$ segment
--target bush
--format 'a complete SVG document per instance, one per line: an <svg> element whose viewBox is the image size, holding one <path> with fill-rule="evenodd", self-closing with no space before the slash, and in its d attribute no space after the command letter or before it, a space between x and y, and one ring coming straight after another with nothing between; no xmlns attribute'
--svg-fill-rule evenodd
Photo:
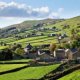
<svg viewBox="0 0 80 80"><path fill-rule="evenodd" d="M64 48L68 48L67 49L71 48L70 44L66 43L65 45L64 43Z"/></svg>
<svg viewBox="0 0 80 80"><path fill-rule="evenodd" d="M19 55L23 55L25 53L23 48L17 48L15 51L15 53Z"/></svg>

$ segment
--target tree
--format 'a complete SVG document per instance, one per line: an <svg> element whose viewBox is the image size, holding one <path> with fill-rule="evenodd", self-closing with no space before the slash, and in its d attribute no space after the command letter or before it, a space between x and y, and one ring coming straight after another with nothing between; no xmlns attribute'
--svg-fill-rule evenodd
<svg viewBox="0 0 80 80"><path fill-rule="evenodd" d="M71 35L72 37L70 38L74 39L76 35L76 33L75 29L72 29L71 31Z"/></svg>
<svg viewBox="0 0 80 80"><path fill-rule="evenodd" d="M54 30L57 28L54 26L51 28Z"/></svg>
<svg viewBox="0 0 80 80"><path fill-rule="evenodd" d="M70 49L71 47L69 43L65 43L64 46L64 48Z"/></svg>
<svg viewBox="0 0 80 80"><path fill-rule="evenodd" d="M56 44L52 43L51 43L49 48L51 53L53 53L56 47Z"/></svg>
<svg viewBox="0 0 80 80"><path fill-rule="evenodd" d="M0 60L12 60L13 58L13 54L12 49L11 51L8 47L7 49L5 49L1 51L0 52Z"/></svg>
<svg viewBox="0 0 80 80"><path fill-rule="evenodd" d="M76 35L73 40L72 43L72 48L80 48L80 35L76 34Z"/></svg>
<svg viewBox="0 0 80 80"><path fill-rule="evenodd" d="M21 44L17 44L17 48L22 48L22 45Z"/></svg>
<svg viewBox="0 0 80 80"><path fill-rule="evenodd" d="M24 49L23 49L21 44L17 44L17 49L16 47L15 53L21 55L22 57L25 52Z"/></svg>
<svg viewBox="0 0 80 80"><path fill-rule="evenodd" d="M23 48L17 48L15 51L16 54L23 56L24 52L25 53Z"/></svg>
<svg viewBox="0 0 80 80"><path fill-rule="evenodd" d="M1 40L0 45L3 46L4 42L3 43Z"/></svg>

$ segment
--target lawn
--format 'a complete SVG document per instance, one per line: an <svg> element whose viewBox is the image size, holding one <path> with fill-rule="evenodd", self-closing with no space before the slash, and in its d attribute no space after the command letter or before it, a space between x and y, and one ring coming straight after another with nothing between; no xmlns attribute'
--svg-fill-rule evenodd
<svg viewBox="0 0 80 80"><path fill-rule="evenodd" d="M57 80L80 80L80 70L77 70L73 72Z"/></svg>
<svg viewBox="0 0 80 80"><path fill-rule="evenodd" d="M33 79L39 79L43 77L43 76L47 74L53 70L54 70L61 64L55 64L53 65L43 66L29 67L19 71L13 73L5 74L0 76L0 80L20 80Z"/></svg>

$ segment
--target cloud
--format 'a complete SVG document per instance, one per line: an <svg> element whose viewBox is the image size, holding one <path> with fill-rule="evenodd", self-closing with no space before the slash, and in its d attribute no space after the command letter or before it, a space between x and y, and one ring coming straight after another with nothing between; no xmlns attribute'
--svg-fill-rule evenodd
<svg viewBox="0 0 80 80"><path fill-rule="evenodd" d="M31 6L24 5L26 4L21 4L13 2L8 3L4 2L0 2L0 17L40 17L47 16L49 13L49 8L45 6L45 7L36 8L32 8Z"/></svg>
<svg viewBox="0 0 80 80"><path fill-rule="evenodd" d="M56 12L51 12L53 13L49 14L49 18L55 18L53 19L58 18L59 18L59 14Z"/></svg>
<svg viewBox="0 0 80 80"><path fill-rule="evenodd" d="M60 14L64 11L64 8L59 8L56 12L52 12L49 14L49 18L56 18L54 19L60 18Z"/></svg>
<svg viewBox="0 0 80 80"><path fill-rule="evenodd" d="M50 18L55 17L53 18L59 17L59 12L60 14L63 10L63 8L59 8L57 12L51 12L49 8L50 7L45 6L37 8L33 8L32 6L29 6L25 4L22 4L14 2L7 3L5 2L0 2L0 17L18 17L31 18L45 18L52 17Z"/></svg>

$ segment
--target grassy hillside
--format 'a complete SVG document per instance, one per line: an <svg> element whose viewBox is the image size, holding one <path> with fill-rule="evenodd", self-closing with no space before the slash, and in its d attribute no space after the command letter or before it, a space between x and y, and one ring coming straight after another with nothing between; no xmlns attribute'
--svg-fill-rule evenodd
<svg viewBox="0 0 80 80"><path fill-rule="evenodd" d="M59 28L61 28L65 25L69 25L71 27L69 28L74 28L78 26L79 24L80 26L80 16L79 16L72 18L64 20L64 21L58 23L48 26L45 27L51 27L55 26Z"/></svg>
<svg viewBox="0 0 80 80"><path fill-rule="evenodd" d="M50 44L51 42L54 43L58 43L57 37L56 36L52 37L48 35L52 33L57 34L61 33L67 32L65 33L69 36L67 38L69 39L71 34L71 30L74 29L72 28L80 30L80 16L77 17L71 18L72 19L60 20L54 20L50 19L42 20L26 21L20 24L16 24L5 28L1 34L2 36L6 34L6 36L9 35L11 35L11 37L9 36L5 38L1 38L0 41L1 42L3 42L9 44L19 43L23 45L21 46L24 47L29 43L31 43L32 46L39 46L45 44ZM21 70L6 74L0 76L0 80L12 80L10 79L15 80L22 80L31 79L29 80L34 79L39 79L41 78L50 72L54 70L59 66L61 65L59 64L53 64L55 65L39 66L32 66L25 68ZM22 67L26 65L28 65L27 62L31 61L29 60L28 60L22 59L24 60L19 60L5 61L1 61L2 63L6 62L5 63L21 62L25 62L27 63L25 64L0 64L0 72L2 72L18 68ZM72 72L72 73L61 78L58 80L79 80L80 78L80 70L76 70L78 71ZM32 34L33 33L37 33L35 34L43 33L44 35L24 37L25 38L18 39L14 36L18 35L23 37L23 36L28 34ZM16 27L16 29L20 29L23 30L20 28L25 28L25 31L18 32L16 31L18 33L15 33L15 29L14 28L14 32L13 29L8 29L14 26L15 27ZM47 29L39 30L35 28L34 30L33 26L37 25L36 27L39 27L37 24L44 24L40 26L41 27L45 28ZM9 45L2 45L1 47L0 45L0 49L3 49L9 47ZM59 31L56 31L51 28L55 27L57 27L55 28ZM64 27L67 26L66 28ZM32 29L29 29L30 28ZM80 35L80 32L79 33ZM66 40L66 37L65 38Z"/></svg>
<svg viewBox="0 0 80 80"><path fill-rule="evenodd" d="M34 28L43 27L43 25L48 25L57 23L63 21L63 19L46 19L42 20L33 20L25 21L19 24L17 24L11 25L1 29L0 31L0 35L1 39L3 37L9 37L16 34L23 32L25 32L25 30L33 29Z"/></svg>
<svg viewBox="0 0 80 80"><path fill-rule="evenodd" d="M63 29L64 26L69 26L70 28L69 29L65 29L62 31L61 32L65 31L66 32L69 34L70 34L70 30L73 28L80 27L80 21L79 23L80 17L80 16L75 17L70 19L49 19L39 20L35 20L25 21L19 24L15 24L4 28L1 30L0 31L0 37L4 37L15 36L17 34L24 35L23 31L24 33L26 30L29 34L30 30L31 32L33 28L34 29L35 27L35 29L40 27L41 29L41 27L44 28L51 28L55 26L56 28Z"/></svg>
<svg viewBox="0 0 80 80"><path fill-rule="evenodd" d="M65 76L57 80L80 80L80 70L77 70L73 72L72 73Z"/></svg>
<svg viewBox="0 0 80 80"><path fill-rule="evenodd" d="M78 16L73 18L72 18L64 20L64 21L54 24L53 24L46 26L43 27L47 28L51 28L55 26L57 28L61 30L62 31L56 32L58 33L62 33L63 35L64 31L68 36L71 36L71 30L73 29L77 30L76 29L80 30L80 16ZM64 30L64 26L69 26L69 28L65 28ZM80 33L79 32L79 34L80 34Z"/></svg>
<svg viewBox="0 0 80 80"><path fill-rule="evenodd" d="M43 31L39 30L36 30L32 28L33 29L29 29L23 32L18 32L17 34L15 33L14 35L10 35L13 37L9 37L1 39L0 40L1 43L2 41L9 44L17 43L21 43L23 46L24 48L28 42L29 43L30 43L34 46L36 46L44 44L50 44L51 42L56 43L57 43L57 41L56 37L48 37L48 35L52 33L57 34L61 33L61 34L65 33L69 36L71 36L71 31L73 28L76 29L80 30L80 21L79 23L80 19L80 16L76 17L70 19L67 19L62 21L60 20L61 21L57 20L56 19L57 23L53 24L53 21L55 21L50 19L35 21L36 20L32 21L26 21L20 24L30 24L31 25L37 22L38 23L39 21L39 23L43 22L47 24L48 22L48 25L43 25L42 27L47 29L47 30L41 30ZM35 32L37 34L42 33L45 35L43 36L39 36L31 37L33 36L21 39L18 39L13 36L17 35L22 36L22 37L28 34L31 34ZM52 30L52 27L56 27L56 28L60 30L58 31L56 31ZM7 48L4 46L0 46L0 49ZM64 29L64 28L66 25L70 27ZM49 23L50 21L50 25ZM48 29L46 28L50 28ZM80 35L80 32L79 33Z"/></svg>
<svg viewBox="0 0 80 80"><path fill-rule="evenodd" d="M7 28L15 26L17 28L31 28L36 25L39 24L45 24L50 23L48 24L53 24L63 21L63 19L45 19L43 20L31 20L22 22L22 23L9 26Z"/></svg>

